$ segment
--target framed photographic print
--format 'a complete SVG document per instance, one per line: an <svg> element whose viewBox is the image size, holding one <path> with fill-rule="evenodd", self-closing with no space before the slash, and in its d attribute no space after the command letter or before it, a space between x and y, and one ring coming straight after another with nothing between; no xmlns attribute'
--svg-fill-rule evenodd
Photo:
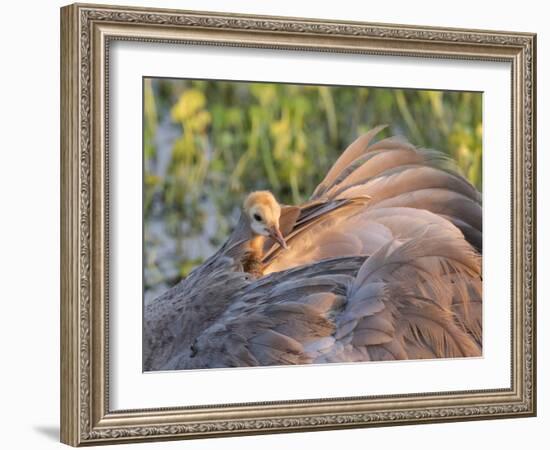
<svg viewBox="0 0 550 450"><path fill-rule="evenodd" d="M536 36L532 34L105 6L77 4L61 8L62 219L61 441L71 445L95 444L528 416L536 414L535 289L535 134Z"/></svg>

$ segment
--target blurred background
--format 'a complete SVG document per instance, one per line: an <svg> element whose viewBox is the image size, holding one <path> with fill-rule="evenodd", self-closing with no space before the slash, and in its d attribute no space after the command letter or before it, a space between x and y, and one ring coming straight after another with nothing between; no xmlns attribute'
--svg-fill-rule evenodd
<svg viewBox="0 0 550 450"><path fill-rule="evenodd" d="M361 134L380 124L389 125L376 139L400 134L415 145L439 150L453 158L462 174L481 191L482 187L482 93L380 88L349 87L145 78L143 87L144 205L144 293L146 300L160 295L213 253L225 240L238 219L243 199L250 190L270 189L280 202L292 204L306 200L342 151Z"/></svg>

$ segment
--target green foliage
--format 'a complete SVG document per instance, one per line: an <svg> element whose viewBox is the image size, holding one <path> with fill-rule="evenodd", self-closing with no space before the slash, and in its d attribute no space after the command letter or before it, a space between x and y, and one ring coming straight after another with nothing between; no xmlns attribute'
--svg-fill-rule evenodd
<svg viewBox="0 0 550 450"><path fill-rule="evenodd" d="M309 196L345 147L362 133L380 124L389 124L380 136L403 135L415 145L440 150L453 158L464 175L481 191L482 135L482 101L480 93L376 88L161 79L145 79L144 84L144 203L146 246L156 245L148 233L153 222L164 223L168 234L176 242L177 254L172 256L177 274L186 274L224 240L237 217L243 199L247 192L259 189L270 189L283 204L301 202ZM195 237L204 241L202 253L190 252L185 240ZM213 216L213 223L206 227L208 218Z"/></svg>

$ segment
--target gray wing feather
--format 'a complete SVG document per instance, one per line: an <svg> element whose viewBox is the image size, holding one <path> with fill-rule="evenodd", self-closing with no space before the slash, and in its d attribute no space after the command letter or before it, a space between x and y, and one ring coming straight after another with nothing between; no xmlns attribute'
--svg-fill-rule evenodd
<svg viewBox="0 0 550 450"><path fill-rule="evenodd" d="M468 286L481 275L479 257L459 235L449 235L444 227L433 226L429 229L417 230L415 237L407 240L393 240L368 258L347 258L322 261L314 265L273 274L249 286L237 296L215 324L200 335L196 345L197 354L192 358L181 358L171 364L173 368L224 367L248 365L275 365L438 357L479 356L481 351L476 324L480 325L479 310L474 306ZM460 317L470 315L472 327Z"/></svg>
<svg viewBox="0 0 550 450"><path fill-rule="evenodd" d="M186 289L201 295L201 302L188 302L189 292L181 293L175 288L162 304L157 304L146 310L146 326L158 331L146 335L146 367L165 368L196 368L362 361L394 359L475 356L481 355L481 233L482 227L481 196L468 182L453 171L452 163L435 151L418 149L401 139L391 138L369 145L381 126L358 139L345 150L305 205L284 208L281 224L290 249L283 251L277 246L266 245L265 277L250 281L233 263L210 262L187 280ZM237 248L244 235L239 228L225 247ZM228 270L228 275L217 273L215 284L209 282L211 272ZM209 318L206 323L196 324L196 315ZM234 292L228 296L220 296L218 292ZM196 337L190 346L188 336ZM189 311L190 306L202 312Z"/></svg>
<svg viewBox="0 0 550 450"><path fill-rule="evenodd" d="M382 125L374 128L367 133L359 137L351 144L347 148L341 155L333 165L323 180L315 190L310 199L315 199L321 197L329 186L331 186L335 178L350 164L368 150L368 145L377 133L387 126Z"/></svg>

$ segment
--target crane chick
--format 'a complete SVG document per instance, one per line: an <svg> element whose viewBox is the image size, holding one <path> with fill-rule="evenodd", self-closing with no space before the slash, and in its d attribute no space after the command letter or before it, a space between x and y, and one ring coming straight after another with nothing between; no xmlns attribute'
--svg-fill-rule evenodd
<svg viewBox="0 0 550 450"><path fill-rule="evenodd" d="M256 191L249 194L245 200L243 205L244 213L248 219L252 236L248 244L248 248L243 263L243 270L257 276L262 276L262 260L266 238L270 238L285 249L288 248L280 229L279 222L281 211L281 207L271 192L267 191Z"/></svg>

